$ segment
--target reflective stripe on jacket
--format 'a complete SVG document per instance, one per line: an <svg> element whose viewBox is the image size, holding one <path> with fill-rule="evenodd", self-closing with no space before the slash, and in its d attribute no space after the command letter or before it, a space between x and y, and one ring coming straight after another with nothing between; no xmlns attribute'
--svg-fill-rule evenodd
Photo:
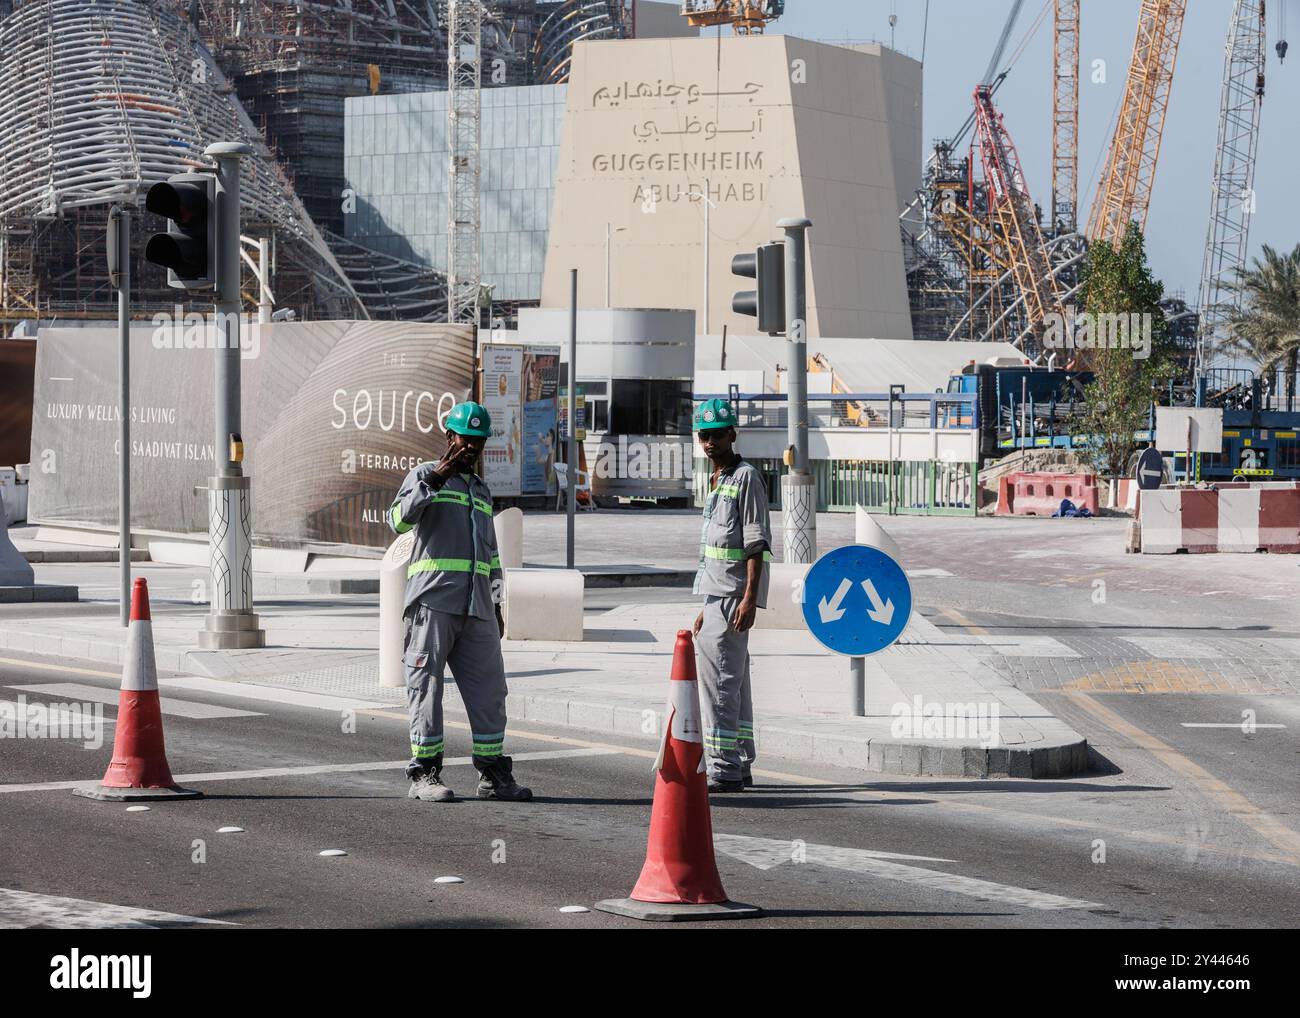
<svg viewBox="0 0 1300 1018"><path fill-rule="evenodd" d="M694 586L694 593L727 597L742 596L746 590L747 572L746 558L759 553L764 559L755 601L758 607L765 607L768 593L771 535L766 484L756 467L739 457L736 463L722 471L704 506L699 565Z"/></svg>
<svg viewBox="0 0 1300 1018"><path fill-rule="evenodd" d="M491 489L475 474L459 474L443 481L434 471L434 462L419 463L407 476L388 513L388 524L397 535L415 530L415 542L407 568L405 603L408 610L418 603L452 615L466 615L489 620L495 618L494 602L500 598L501 571L492 516Z"/></svg>

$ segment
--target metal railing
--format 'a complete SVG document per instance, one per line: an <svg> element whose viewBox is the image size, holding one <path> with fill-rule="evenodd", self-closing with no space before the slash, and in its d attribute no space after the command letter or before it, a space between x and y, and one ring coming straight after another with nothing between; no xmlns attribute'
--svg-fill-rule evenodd
<svg viewBox="0 0 1300 1018"><path fill-rule="evenodd" d="M979 430L978 396L973 393L893 393L808 394L809 426L819 428L848 427L908 429L938 429ZM693 397L697 403L714 397L730 400L736 412L738 428L786 428L788 415L786 394L733 393L696 393Z"/></svg>
<svg viewBox="0 0 1300 1018"><path fill-rule="evenodd" d="M832 460L813 461L819 512L852 512L859 505L871 511L893 515L976 515L978 507L978 464L973 462L938 460ZM781 462L776 459L751 459L751 463L760 470L767 487L769 507L778 511L781 507ZM694 461L693 484L693 503L700 508L707 497L710 472L707 460L698 458Z"/></svg>

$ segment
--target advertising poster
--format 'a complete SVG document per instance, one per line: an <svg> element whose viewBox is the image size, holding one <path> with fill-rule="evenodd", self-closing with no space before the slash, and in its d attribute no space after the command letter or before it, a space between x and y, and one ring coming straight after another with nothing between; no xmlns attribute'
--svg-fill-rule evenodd
<svg viewBox="0 0 1300 1018"><path fill-rule="evenodd" d="M318 322L256 325L255 343L242 360L242 423L248 475L252 478L254 540L286 547L320 544L382 548L393 542L387 513L406 473L420 462L439 458L445 449L444 421L452 406L469 392L474 362L468 327L409 322ZM31 452L30 519L51 523L80 523L116 528L118 455L117 340L116 329L42 329L37 346ZM177 345L166 328L137 323L131 329L131 449L133 525L138 529L189 535L207 532L207 498L202 488L214 468L214 351Z"/></svg>
<svg viewBox="0 0 1300 1018"><path fill-rule="evenodd" d="M488 439L483 451L483 478L495 497L521 495L522 432L521 380L524 348L517 345L488 344L482 348L482 401L492 420L492 434Z"/></svg>
<svg viewBox="0 0 1300 1018"><path fill-rule="evenodd" d="M525 494L555 494L555 485L553 467L558 440L557 431L557 401L559 366L559 346L534 346L526 349L523 361L523 438L522 489Z"/></svg>

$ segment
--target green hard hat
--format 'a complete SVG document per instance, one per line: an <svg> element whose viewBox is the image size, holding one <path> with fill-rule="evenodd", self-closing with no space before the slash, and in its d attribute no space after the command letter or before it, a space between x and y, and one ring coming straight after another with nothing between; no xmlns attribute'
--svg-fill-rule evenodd
<svg viewBox="0 0 1300 1018"><path fill-rule="evenodd" d="M695 432L721 429L735 426L735 412L728 401L720 398L705 400L696 410L693 420L693 429Z"/></svg>
<svg viewBox="0 0 1300 1018"><path fill-rule="evenodd" d="M479 403L469 401L456 404L449 413L446 424L448 430L465 436L491 437L491 419L486 409Z"/></svg>

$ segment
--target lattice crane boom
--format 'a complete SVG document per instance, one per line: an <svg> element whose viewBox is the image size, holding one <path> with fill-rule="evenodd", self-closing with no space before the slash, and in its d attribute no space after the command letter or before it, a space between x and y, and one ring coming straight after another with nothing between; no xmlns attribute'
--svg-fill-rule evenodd
<svg viewBox="0 0 1300 1018"><path fill-rule="evenodd" d="M1226 337L1227 320L1240 303L1240 295L1231 285L1245 263L1250 218L1254 209L1254 174L1264 86L1265 54L1265 0L1235 0L1225 47L1225 60L1215 161L1211 184L1211 207L1199 291L1200 326L1195 365L1198 376Z"/></svg>
<svg viewBox="0 0 1300 1018"><path fill-rule="evenodd" d="M481 0L448 0L449 215L448 232L448 322L453 323L478 323L481 274L480 221L482 28L483 8Z"/></svg>
<svg viewBox="0 0 1300 1018"><path fill-rule="evenodd" d="M1007 131L1001 114L993 105L989 87L981 84L975 91L976 135L971 145L978 145L990 215L1002 234L1016 283L1023 301L1026 323L1024 334L1032 334L1041 330L1046 314L1060 312L1060 301L1038 223L1036 208L1029 195L1016 149Z"/></svg>
<svg viewBox="0 0 1300 1018"><path fill-rule="evenodd" d="M1144 228L1152 191L1187 0L1142 0L1133 52L1120 113L1102 176L1090 212L1087 234L1091 242L1119 243L1132 220Z"/></svg>
<svg viewBox="0 0 1300 1018"><path fill-rule="evenodd" d="M1079 0L1055 0L1053 86L1053 138L1051 222L1056 233L1071 233L1077 228L1080 4Z"/></svg>

